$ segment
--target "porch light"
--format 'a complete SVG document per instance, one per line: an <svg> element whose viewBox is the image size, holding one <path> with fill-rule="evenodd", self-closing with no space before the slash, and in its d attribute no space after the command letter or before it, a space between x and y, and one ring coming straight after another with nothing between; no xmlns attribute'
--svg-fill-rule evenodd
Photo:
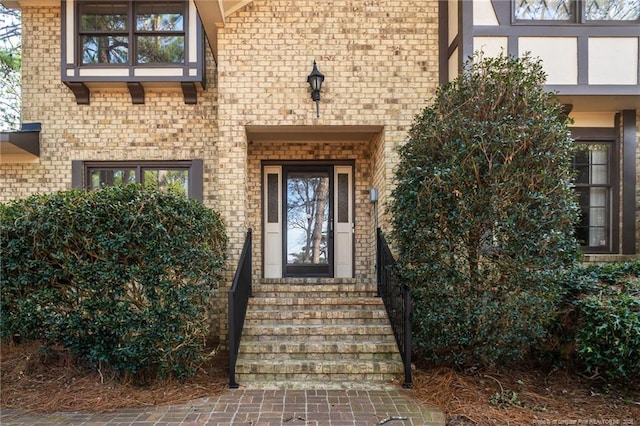
<svg viewBox="0 0 640 426"><path fill-rule="evenodd" d="M319 119L319 110L320 92L323 80L324 80L324 75L320 73L318 69L315 60L314 62L312 71L307 80L310 85L312 93L311 94L312 100L316 103L317 117Z"/></svg>

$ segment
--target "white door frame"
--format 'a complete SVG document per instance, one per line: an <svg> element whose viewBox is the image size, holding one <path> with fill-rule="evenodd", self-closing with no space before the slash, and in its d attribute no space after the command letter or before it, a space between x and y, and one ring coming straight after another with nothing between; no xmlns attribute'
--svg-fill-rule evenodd
<svg viewBox="0 0 640 426"><path fill-rule="evenodd" d="M354 219L354 179L353 175L355 166L352 161L300 162L284 161L279 163L271 162L263 164L262 194L263 200L262 204L263 208L262 220L263 224L263 273L265 278L283 278L283 272L283 215L283 177L283 165L293 165L298 166L322 164L333 168L334 187L332 204L333 208L333 228L329 232L334 232L332 276L336 278L352 278L354 273L355 224Z"/></svg>

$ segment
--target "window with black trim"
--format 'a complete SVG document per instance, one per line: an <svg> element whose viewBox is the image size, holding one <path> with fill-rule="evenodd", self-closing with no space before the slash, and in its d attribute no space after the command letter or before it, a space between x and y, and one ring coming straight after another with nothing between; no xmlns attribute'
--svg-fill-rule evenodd
<svg viewBox="0 0 640 426"><path fill-rule="evenodd" d="M585 252L611 252L614 246L613 239L612 225L615 217L615 208L614 196L617 190L617 180L614 173L615 155L614 142L596 141L592 142L578 142L573 164L576 171L575 188L578 195L580 208L580 219L576 229L576 237Z"/></svg>
<svg viewBox="0 0 640 426"><path fill-rule="evenodd" d="M579 23L605 21L610 22L620 21L625 22L640 22L640 2L636 0L514 0L513 15L515 22L521 22L542 21L564 23Z"/></svg>
<svg viewBox="0 0 640 426"><path fill-rule="evenodd" d="M193 199L202 200L202 160L194 160L190 161L153 161L137 162L133 161L113 162L91 162L73 161L73 187L80 188L96 189L105 186L135 183L139 183L146 187L161 190L170 191Z"/></svg>
<svg viewBox="0 0 640 426"><path fill-rule="evenodd" d="M78 41L79 63L83 65L100 64L130 65L159 64L183 64L185 60L185 30L186 2L180 1L151 2L145 1L113 2L82 1L78 3Z"/></svg>

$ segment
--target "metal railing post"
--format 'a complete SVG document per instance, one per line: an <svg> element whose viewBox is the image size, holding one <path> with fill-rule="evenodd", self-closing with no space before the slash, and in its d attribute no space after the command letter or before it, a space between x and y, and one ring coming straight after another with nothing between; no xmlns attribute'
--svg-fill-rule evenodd
<svg viewBox="0 0 640 426"><path fill-rule="evenodd" d="M408 388L412 387L411 366L412 336L411 331L411 315L412 303L408 286L402 283L396 267L396 262L379 228L376 233L377 239L376 271L378 278L378 293L382 297L403 363L405 378L403 387Z"/></svg>
<svg viewBox="0 0 640 426"><path fill-rule="evenodd" d="M252 295L252 230L248 229L246 238L234 277L232 285L228 293L228 328L229 350L229 388L239 388L235 380L236 365L241 337L249 299Z"/></svg>

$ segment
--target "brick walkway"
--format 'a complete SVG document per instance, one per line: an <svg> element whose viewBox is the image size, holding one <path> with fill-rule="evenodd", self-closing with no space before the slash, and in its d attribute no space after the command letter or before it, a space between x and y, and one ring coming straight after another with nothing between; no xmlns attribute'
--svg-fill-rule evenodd
<svg viewBox="0 0 640 426"><path fill-rule="evenodd" d="M198 399L185 404L121 410L107 413L65 413L43 414L25 413L8 409L0 410L0 424L4 426L16 426L82 425L91 426L108 425L155 426L192 425L250 425L254 426L291 425L360 425L364 426L385 424L389 426L404 425L445 426L444 416L441 410L421 406L411 399L410 392L398 389L372 390L259 390L237 389L228 391L218 397Z"/></svg>

